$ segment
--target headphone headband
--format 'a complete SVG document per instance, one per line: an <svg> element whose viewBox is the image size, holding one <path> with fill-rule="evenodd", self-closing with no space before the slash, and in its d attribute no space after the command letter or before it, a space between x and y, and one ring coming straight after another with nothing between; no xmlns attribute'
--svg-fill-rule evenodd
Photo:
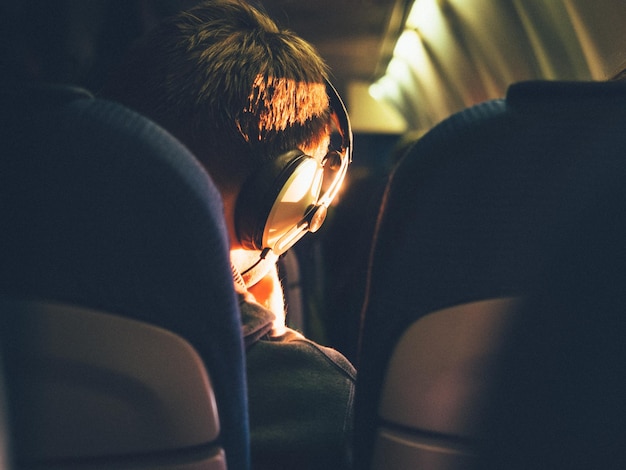
<svg viewBox="0 0 626 470"><path fill-rule="evenodd" d="M345 105L335 87L326 79L326 88L329 99L332 117L336 120L337 127L342 137L342 149L345 153L349 164L352 160L353 136L350 120Z"/></svg>

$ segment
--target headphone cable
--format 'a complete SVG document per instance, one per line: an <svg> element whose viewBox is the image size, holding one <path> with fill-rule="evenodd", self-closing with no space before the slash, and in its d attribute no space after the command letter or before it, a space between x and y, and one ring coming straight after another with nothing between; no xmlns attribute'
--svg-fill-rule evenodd
<svg viewBox="0 0 626 470"><path fill-rule="evenodd" d="M261 252L258 260L239 275L243 276L245 275L249 272L255 268L265 259L267 255L271 250L271 248L264 248Z"/></svg>

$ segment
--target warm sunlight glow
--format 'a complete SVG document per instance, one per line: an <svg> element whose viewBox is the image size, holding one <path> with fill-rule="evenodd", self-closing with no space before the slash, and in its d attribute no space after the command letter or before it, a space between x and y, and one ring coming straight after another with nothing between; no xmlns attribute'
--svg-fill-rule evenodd
<svg viewBox="0 0 626 470"><path fill-rule="evenodd" d="M259 74L253 84L253 88L248 100L248 104L244 111L259 116L258 130L260 139L266 131L281 131L296 124L300 125L315 116L319 116L329 108L329 102L325 83L308 83L298 82L292 79L267 77ZM243 132L245 136L248 132Z"/></svg>
<svg viewBox="0 0 626 470"><path fill-rule="evenodd" d="M394 57L390 62L388 66L386 74L394 79L398 83L401 88L404 87L408 88L412 85L413 73L409 64L403 59L396 57Z"/></svg>
<svg viewBox="0 0 626 470"><path fill-rule="evenodd" d="M392 101L400 98L400 91L396 82L389 76L385 75L379 80L371 85L370 84L369 91L370 95L376 100L381 101L388 99L392 100Z"/></svg>
<svg viewBox="0 0 626 470"><path fill-rule="evenodd" d="M420 47L420 38L418 34L415 30L407 29L402 33L398 39L393 52L394 57L403 58L411 58L414 53L416 47Z"/></svg>
<svg viewBox="0 0 626 470"><path fill-rule="evenodd" d="M416 29L431 37L432 29L437 27L441 21L441 13L438 4L436 0L416 0L413 5L407 19L406 26L407 29Z"/></svg>
<svg viewBox="0 0 626 470"><path fill-rule="evenodd" d="M393 57L388 66L385 76L370 87L370 94L379 101L385 99L392 101L399 99L401 90L415 90L418 82L429 85L435 80L432 60L429 56L424 43L435 44L440 36L445 33L445 22L436 0L416 0L412 7L404 30L398 39L394 48Z"/></svg>

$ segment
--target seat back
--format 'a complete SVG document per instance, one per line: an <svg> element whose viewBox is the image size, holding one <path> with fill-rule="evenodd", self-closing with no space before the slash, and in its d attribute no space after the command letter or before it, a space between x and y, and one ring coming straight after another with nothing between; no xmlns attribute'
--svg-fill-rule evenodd
<svg viewBox="0 0 626 470"><path fill-rule="evenodd" d="M3 153L0 160L0 296L9 300L50 302L129 318L167 330L185 340L196 350L211 378L221 425L219 440L224 449L229 469L249 467L246 394L239 314L230 271L227 240L220 195L205 171L180 143L155 124L120 105L90 97L88 93L60 87L27 87L2 92L1 119ZM29 454L16 454L15 462L29 462ZM15 443L15 449L28 449L29 443ZM15 404L9 390L9 411ZM15 310L3 311L2 316L17 314ZM168 447L162 456L177 450ZM160 369L158 359L151 366ZM18 434L25 438L32 434L25 432ZM47 436L55 442L60 436ZM103 435L105 441L116 436Z"/></svg>
<svg viewBox="0 0 626 470"><path fill-rule="evenodd" d="M66 305L37 301L5 300L0 303L2 330L11 413L11 436L19 467L44 465L48 468L107 468L168 469L189 468L226 470L224 451L219 441L220 423L211 381L197 352L178 335L143 322Z"/></svg>
<svg viewBox="0 0 626 470"><path fill-rule="evenodd" d="M486 102L454 115L427 133L396 167L385 192L370 263L367 297L364 309L355 410L355 457L357 468L372 468L372 458L376 454L376 468L418 468L456 468L467 464L480 437L476 417L481 415L494 355L498 355L502 328L507 328L498 312L510 312L510 300L526 295L540 270L546 251L540 234L559 211L561 194L589 192L595 175L612 167L622 167L626 138L620 127L626 114L626 86L621 83L526 82L511 86L505 99ZM398 376L412 382L407 408L388 414L386 381ZM420 342L429 337L428 347L417 345L409 362L400 340L412 328ZM384 444L389 440L380 434L382 425L397 432L391 451L373 448L377 439ZM399 453L398 446L418 460L385 467ZM396 362L406 368L389 372ZM420 441L420 451L415 451L415 441ZM576 170L585 165L586 173Z"/></svg>
<svg viewBox="0 0 626 470"><path fill-rule="evenodd" d="M495 363L502 336L518 300L513 298L501 298L472 302L442 309L426 315L408 327L396 344L385 373L378 410L379 425L376 434L371 468L380 469L463 469L476 453L470 438L476 434L480 416L488 390L486 378Z"/></svg>
<svg viewBox="0 0 626 470"><path fill-rule="evenodd" d="M537 284L516 314L494 374L494 382L482 425L485 445L475 468L482 470L544 468L565 468L577 470L596 468L615 470L626 467L626 407L623 400L626 395L626 351L624 347L626 299L626 250L624 244L626 233L626 160L619 167L608 165L605 174L595 173L592 192L567 195L546 236L550 251L547 255L546 265L538 277ZM622 127L617 120L614 128ZM622 157L626 154L621 146Z"/></svg>

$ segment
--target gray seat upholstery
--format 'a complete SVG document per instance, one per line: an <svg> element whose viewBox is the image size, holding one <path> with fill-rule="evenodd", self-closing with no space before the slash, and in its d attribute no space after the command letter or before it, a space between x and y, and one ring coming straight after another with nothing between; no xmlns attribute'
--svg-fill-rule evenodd
<svg viewBox="0 0 626 470"><path fill-rule="evenodd" d="M8 408L11 415L11 432L16 431L13 447L17 467L100 463L121 458L132 469L131 461L141 467L143 457L162 458L164 469L176 462L188 469L196 457L207 458L203 448L215 445L211 432L196 433L206 416L208 389L200 378L202 367L208 371L220 420L219 442L230 470L249 468L247 401L239 314L230 271L227 239L219 193L198 162L178 141L152 122L117 104L94 98L84 91L65 87L31 86L1 92L0 118L3 150L0 161L0 297L8 301L35 302L36 323L8 323L26 335L21 343L36 346L51 337L26 336L48 322L72 312L73 338L68 330L65 346L77 346L70 356L79 361L91 341L102 341L102 352L131 351L140 336L149 335L144 365L134 368L165 372L175 381L176 368L191 367L198 379L190 393L203 399L187 399L182 391L172 387L164 391L182 402L156 411L160 404L149 397L165 383L145 384L142 376L135 377L134 399L127 403L129 425L148 434L127 442L124 429L112 432L119 413L111 413L111 423L96 421L107 418L106 413L91 415L91 410L121 406L124 386L133 380L115 371L137 361L132 355L110 358L112 384L96 372L88 376L103 385L102 389L79 395L77 383L69 384L64 404L77 407L62 415L44 406L24 412L24 402L17 392L24 385L11 361L26 357L11 350L8 364ZM157 344L157 338L170 339L170 347L196 350L178 357L185 362L166 364ZM2 318L21 317L31 310L2 306ZM85 448L74 444L81 433L75 429L81 419L84 425ZM2 331L2 346L9 349L14 334ZM64 369L66 373L93 367L87 362ZM181 411L187 416L197 413L196 421L166 415ZM111 333L120 329L132 331L123 338ZM68 422L52 423L45 421L51 416ZM56 433L55 429L74 428L72 433ZM145 442L150 444L134 447L128 442ZM139 323L122 322L117 316L134 320ZM86 344L77 340L84 330ZM55 325L58 336L66 330ZM145 392L145 403L136 398ZM69 374L72 381L81 377Z"/></svg>
<svg viewBox="0 0 626 470"><path fill-rule="evenodd" d="M510 87L506 99L490 101L468 109L439 124L414 145L393 172L383 199L371 259L366 301L364 309L355 409L355 458L357 468L404 468L447 469L465 467L473 460L481 438L479 421L493 375L492 366L508 326L497 310L475 315L476 307L503 307L501 314L510 315L512 305L505 299L522 298L531 291L553 246L545 243L545 230L558 215L564 195L584 196L595 192L596 176L623 170L626 141L623 125L626 117L626 84L620 83L523 82ZM389 412L388 384L389 377L400 377L409 387L405 408ZM417 342L411 353L403 353L399 361L394 360L411 330ZM401 451L409 456L409 460L396 459Z"/></svg>
<svg viewBox="0 0 626 470"><path fill-rule="evenodd" d="M626 333L626 248L626 147L623 136L624 110L615 113L607 106L607 114L614 118L598 136L599 147L613 147L616 158L613 162L605 160L606 154L595 154L588 164L580 166L572 177L588 183L581 191L564 194L559 213L547 230L545 243L550 248L546 254L545 266L538 275L536 284L514 318L495 369L493 386L488 398L489 404L481 423L484 446L475 467L480 470L565 468L579 470L592 468L614 470L626 468L626 405L626 349L623 344Z"/></svg>

